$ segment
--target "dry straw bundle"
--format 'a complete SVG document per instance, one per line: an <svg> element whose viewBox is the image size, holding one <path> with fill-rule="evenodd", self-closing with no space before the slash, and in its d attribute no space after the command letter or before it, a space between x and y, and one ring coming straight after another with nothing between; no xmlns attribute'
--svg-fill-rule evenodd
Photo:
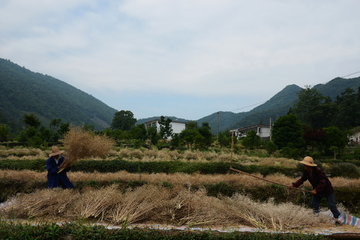
<svg viewBox="0 0 360 240"><path fill-rule="evenodd" d="M80 159L87 157L96 156L103 156L107 154L110 150L114 148L115 142L114 140L104 135L94 135L93 133L83 130L79 127L75 127L70 129L70 131L65 135L64 140L64 145L66 152L66 158L64 162L65 166L75 162Z"/></svg>

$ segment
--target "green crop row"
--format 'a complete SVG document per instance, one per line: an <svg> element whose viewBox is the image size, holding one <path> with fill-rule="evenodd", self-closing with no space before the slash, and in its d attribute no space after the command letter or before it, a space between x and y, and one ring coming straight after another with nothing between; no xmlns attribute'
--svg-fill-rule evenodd
<svg viewBox="0 0 360 240"><path fill-rule="evenodd" d="M230 170L230 164L227 162L195 162L173 161L155 161L151 162L135 161L128 161L120 159L114 160L82 160L72 165L72 171L91 172L97 171L103 173L112 172L116 172L124 170L130 173L167 173L167 174L180 172L183 173L192 174L197 172L201 174L219 174L236 173ZM243 165L235 162L232 167L238 170L252 174L259 173L265 176L277 173L283 174L287 176L292 176L302 170L302 166L294 168L290 168L279 166L253 165ZM35 160L0 160L0 169L25 170L42 171L46 171L46 160L40 159ZM333 177L360 178L360 172L354 164L350 163L343 163L342 162L332 164L330 168L331 176Z"/></svg>
<svg viewBox="0 0 360 240"><path fill-rule="evenodd" d="M137 228L131 229L126 225L124 223L121 229L109 229L104 226L95 226L88 224L84 224L75 222L67 223L63 225L57 225L54 223L46 223L33 225L25 223L16 224L2 220L0 220L0 233L1 239L84 239L147 239L151 240L168 239L174 239L178 240L185 239L242 239L246 240L255 239L275 239L280 240L295 239L309 239L313 240L328 239L332 239L324 235L320 235L296 233L273 233L251 232L231 232L227 233L211 231L211 228L207 231L195 231L165 230L143 229Z"/></svg>
<svg viewBox="0 0 360 240"><path fill-rule="evenodd" d="M173 173L180 172L190 174L196 173L197 172L201 174L221 174L234 173L230 169L230 164L225 162L200 162L166 161L143 162L139 161L127 161L119 159L115 160L83 160L78 162L72 166L72 171L91 172L97 171L102 173L111 172L116 172L124 170L130 173ZM46 160L39 159L37 160L0 160L0 169L25 170L42 171L46 171ZM280 173L289 176L293 176L293 174L296 170L296 168L288 168L277 166L249 165L233 164L233 168L250 173L259 173L265 176L277 173Z"/></svg>

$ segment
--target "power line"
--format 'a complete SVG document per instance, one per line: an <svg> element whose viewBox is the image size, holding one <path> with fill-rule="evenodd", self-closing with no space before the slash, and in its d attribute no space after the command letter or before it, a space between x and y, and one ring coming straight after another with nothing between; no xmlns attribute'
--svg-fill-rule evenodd
<svg viewBox="0 0 360 240"><path fill-rule="evenodd" d="M254 106L256 106L267 102L269 100L258 103L254 104L239 108L232 110L231 111L231 112L247 108ZM297 90L296 92L292 92L284 95L273 98L274 99L281 98L286 96L291 95L298 92ZM358 71L341 77L339 78L344 78L355 74L360 73L360 71ZM309 85L309 87L312 87L316 85L317 84L311 84L313 85ZM323 83L316 83L319 84L325 84L329 82L328 80L327 82Z"/></svg>

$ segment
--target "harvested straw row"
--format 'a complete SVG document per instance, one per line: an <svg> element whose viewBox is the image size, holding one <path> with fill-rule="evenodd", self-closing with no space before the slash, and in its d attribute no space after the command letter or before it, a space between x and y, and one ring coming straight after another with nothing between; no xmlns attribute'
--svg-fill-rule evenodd
<svg viewBox="0 0 360 240"><path fill-rule="evenodd" d="M171 189L148 185L122 193L114 186L98 190L89 190L82 193L75 190L43 190L28 194L21 195L12 205L4 209L2 215L9 217L15 214L19 218L39 217L37 218L72 220L88 218L115 224L128 223L152 223L167 224L212 226L219 225L235 226L241 224L262 228L278 230L297 229L307 227L333 224L327 219L322 217L316 218L309 218L312 214L312 210L297 206L290 203L277 205L270 201L266 203L258 203L243 195L237 194L231 198L227 197L216 198L207 196L206 191L201 189L195 192L183 187L176 187Z"/></svg>
<svg viewBox="0 0 360 240"><path fill-rule="evenodd" d="M192 185L200 185L203 183L212 183L225 182L233 184L241 184L250 187L255 187L267 185L269 183L241 174L226 174L224 175L220 174L216 175L188 174L181 173L169 174L162 173L154 174L149 174L143 173L139 174L129 173L125 171L122 171L114 173L102 173L96 172L92 173L74 172L70 172L66 173L72 182L84 182L93 180L94 181L108 182L116 180L126 182L140 179L147 182L147 183L154 184L165 181L175 184L183 185L184 183L188 183ZM46 172L38 172L27 170L15 171L17 170L0 170L0 178L9 180L28 181L33 180L42 181L46 180ZM360 184L360 179L349 179L338 177L329 179L334 187L349 188L357 188ZM292 178L279 174L265 176L267 179L284 184L289 184L297 180L296 178ZM309 181L305 182L305 186L310 186Z"/></svg>

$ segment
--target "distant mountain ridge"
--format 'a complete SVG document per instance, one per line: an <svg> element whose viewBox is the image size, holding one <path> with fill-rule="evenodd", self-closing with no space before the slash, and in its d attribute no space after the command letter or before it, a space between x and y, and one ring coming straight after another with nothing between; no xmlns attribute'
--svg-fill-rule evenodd
<svg viewBox="0 0 360 240"><path fill-rule="evenodd" d="M298 101L297 94L302 88L294 84L287 86L282 90L267 101L248 112L235 113L225 112L220 112L219 117L219 133L227 129L234 129L259 124L270 124L270 118L272 123L281 116L286 115L291 107ZM353 88L356 92L360 85L360 77L347 79L338 77L325 84L318 84L313 87L323 94L325 96L329 96L334 101L337 95L340 95L347 88ZM211 130L214 135L217 133L217 112L197 120L198 125L205 121L210 123Z"/></svg>
<svg viewBox="0 0 360 240"><path fill-rule="evenodd" d="M114 115L118 111L108 106L99 100L88 94L62 81L47 75L33 72L10 61L0 58L0 111L9 119L15 121L21 121L23 114L35 113L40 119L44 126L48 127L51 120L57 118L61 118L64 123L68 122L78 126L85 123L94 125L96 130L101 130L110 126ZM293 84L287 86L264 103L254 108L250 111L237 113L220 111L209 115L194 121L196 121L200 127L203 122L208 122L214 135L217 133L218 121L219 116L219 133L227 129L232 129L249 126L257 124L269 124L271 119L272 123L281 116L287 114L289 110L298 99L296 94L303 88ZM356 91L360 85L360 77L347 79L337 77L325 84L320 84L313 86L325 96L330 96L333 101L347 88L350 87ZM153 119L160 118L160 115L142 119L138 119L137 125ZM186 122L190 120L172 116L170 116L171 119Z"/></svg>
<svg viewBox="0 0 360 240"><path fill-rule="evenodd" d="M8 118L16 121L20 121L24 113L28 114L35 113L39 118L44 126L48 127L51 119L61 118L63 123L71 123L75 125L80 125L84 123L93 124L97 130L109 127L112 121L114 114L117 110L110 107L94 97L62 81L47 75L35 73L8 60L0 59L0 111Z"/></svg>

